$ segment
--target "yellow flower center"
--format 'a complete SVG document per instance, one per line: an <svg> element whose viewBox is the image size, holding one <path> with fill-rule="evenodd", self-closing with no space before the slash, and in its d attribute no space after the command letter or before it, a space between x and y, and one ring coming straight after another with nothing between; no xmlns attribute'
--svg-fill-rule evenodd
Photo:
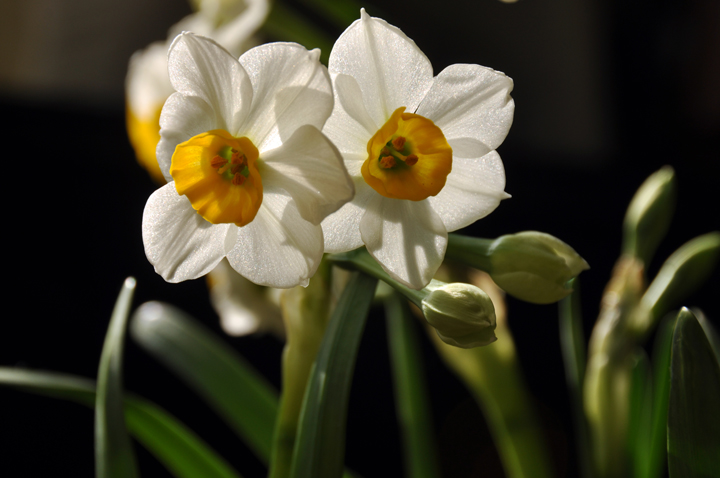
<svg viewBox="0 0 720 478"><path fill-rule="evenodd" d="M232 223L240 227L248 224L254 219L261 205L263 189L257 162L259 153L257 149L247 137L236 138L223 130L212 130L193 137L187 141L178 145L172 157L170 171L178 194L186 196L191 202L192 206L204 219L213 224Z"/></svg>
<svg viewBox="0 0 720 478"><path fill-rule="evenodd" d="M430 120L419 115L404 112L405 106L394 111L389 120L376 132L367 145L368 157L361 168L361 172L366 182L381 195L389 198L419 201L438 194L444 186L452 167L452 150L440 129Z"/></svg>
<svg viewBox="0 0 720 478"><path fill-rule="evenodd" d="M129 139L134 149L138 161L150 174L154 181L163 185L166 181L161 171L156 158L156 149L157 145L160 140L160 130L159 121L162 105L157 108L156 113L149 118L142 119L134 114L128 105L126 109L126 120Z"/></svg>

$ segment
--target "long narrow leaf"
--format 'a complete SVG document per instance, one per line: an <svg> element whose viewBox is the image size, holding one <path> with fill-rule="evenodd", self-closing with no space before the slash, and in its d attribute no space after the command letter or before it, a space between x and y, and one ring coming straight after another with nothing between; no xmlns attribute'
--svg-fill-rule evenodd
<svg viewBox="0 0 720 478"><path fill-rule="evenodd" d="M395 401L402 432L404 446L406 469L406 476L416 478L436 478L440 476L440 472L436 453L424 374L422 355L419 345L417 333L413 327L412 318L405 299L395 293L386 302L386 315L389 347L395 386Z"/></svg>
<svg viewBox="0 0 720 478"><path fill-rule="evenodd" d="M144 399L127 394L124 399L125 411L125 419L129 433L146 448L178 478L240 478L239 474L235 471L215 452L182 423L158 406ZM12 387L27 392L70 400L92 408L95 404L95 382L79 377L51 372L42 372L18 369L0 368L0 385Z"/></svg>
<svg viewBox="0 0 720 478"><path fill-rule="evenodd" d="M570 396L572 409L576 444L582 477L587 478L592 478L593 472L588 428L583 408L583 394L584 373L586 365L586 356L585 341L582 323L579 280L575 278L568 282L568 287L574 290L572 294L563 299L559 303L559 323L561 348L565 371L566 380Z"/></svg>
<svg viewBox="0 0 720 478"><path fill-rule="evenodd" d="M646 476L651 453L652 411L653 399L652 378L650 362L644 350L638 346L633 358L634 363L631 380L628 432L628 450L631 460L631 464L634 471L633 476L640 478Z"/></svg>
<svg viewBox="0 0 720 478"><path fill-rule="evenodd" d="M123 405L122 367L123 345L128 317L136 282L133 278L127 278L124 283L114 308L106 336L100 360L95 411L95 453L97 478L132 478L138 476L135 458L131 441L127 433Z"/></svg>
<svg viewBox="0 0 720 478"><path fill-rule="evenodd" d="M653 347L653 388L652 427L650 437L649 455L647 459L647 464L644 470L645 475L636 475L640 478L660 478L663 473L667 459L667 423L670 380L670 358L672 346L672 339L676 314L665 318L659 326Z"/></svg>
<svg viewBox="0 0 720 478"><path fill-rule="evenodd" d="M151 302L142 305L135 313L131 322L131 334L134 340L148 352L174 372L207 401L210 406L242 437L261 460L267 463L269 459L278 404L277 393L268 382L228 345L186 314L175 307L157 302Z"/></svg>
<svg viewBox="0 0 720 478"><path fill-rule="evenodd" d="M345 432L349 394L357 352L368 313L378 280L355 271L346 287L331 318L310 377L300 418L291 474L292 478L336 478L342 476L345 447Z"/></svg>
<svg viewBox="0 0 720 478"><path fill-rule="evenodd" d="M671 375L668 420L668 464L670 478L720 477L720 368L705 333L695 317L688 309L683 308L679 314L673 337L671 364Z"/></svg>

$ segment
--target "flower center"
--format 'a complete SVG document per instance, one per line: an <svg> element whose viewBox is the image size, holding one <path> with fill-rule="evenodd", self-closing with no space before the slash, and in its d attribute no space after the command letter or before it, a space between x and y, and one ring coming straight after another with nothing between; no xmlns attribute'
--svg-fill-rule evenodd
<svg viewBox="0 0 720 478"><path fill-rule="evenodd" d="M177 146L172 158L170 173L173 177L178 194L187 196L194 209L207 221L214 224L233 223L240 227L249 224L255 217L261 205L263 189L257 162L259 154L257 149L247 137L236 138L223 130L213 130L198 135Z"/></svg>
<svg viewBox="0 0 720 478"><path fill-rule="evenodd" d="M419 201L438 194L444 186L452 167L452 150L440 129L430 120L419 115L404 112L405 106L394 111L389 120L376 132L367 144L368 158L363 164L361 171L366 182L381 195L389 198Z"/></svg>

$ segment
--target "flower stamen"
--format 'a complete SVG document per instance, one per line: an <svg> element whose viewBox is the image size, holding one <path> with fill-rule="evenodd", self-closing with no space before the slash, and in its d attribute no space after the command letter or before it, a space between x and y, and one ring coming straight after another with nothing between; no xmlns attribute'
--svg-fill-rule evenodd
<svg viewBox="0 0 720 478"><path fill-rule="evenodd" d="M367 147L368 157L361 168L361 172L366 182L381 195L389 198L419 201L438 194L443 188L452 167L452 150L442 132L433 122L419 115L405 112L405 107L396 110L387 121L370 140Z"/></svg>
<svg viewBox="0 0 720 478"><path fill-rule="evenodd" d="M170 171L178 194L187 196L192 206L204 219L213 224L233 223L239 227L245 226L253 220L261 205L263 196L262 181L257 165L259 153L251 140L245 137L234 137L224 130L213 130L198 135L177 146L172 158Z"/></svg>
<svg viewBox="0 0 720 478"><path fill-rule="evenodd" d="M389 169L395 167L396 163L396 162L393 156L385 156L380 159L380 163L381 167L385 169Z"/></svg>
<svg viewBox="0 0 720 478"><path fill-rule="evenodd" d="M246 177L239 173L235 173L232 180L232 184L238 186L242 185L246 180Z"/></svg>
<svg viewBox="0 0 720 478"><path fill-rule="evenodd" d="M211 160L211 167L215 169L221 168L223 166L227 163L227 160L219 155L215 155Z"/></svg>

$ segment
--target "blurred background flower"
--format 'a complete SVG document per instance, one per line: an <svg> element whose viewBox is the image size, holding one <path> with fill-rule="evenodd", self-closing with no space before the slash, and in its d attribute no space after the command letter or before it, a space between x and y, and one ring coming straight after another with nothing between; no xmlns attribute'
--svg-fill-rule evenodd
<svg viewBox="0 0 720 478"><path fill-rule="evenodd" d="M453 63L488 64L514 78L516 110L512 130L499 150L505 164L509 198L498 211L461 233L492 238L524 230L540 230L558 237L578 251L593 268L581 275L586 336L591 330L603 289L618 255L625 208L644 179L667 163L675 169L678 195L677 220L655 255L663 259L688 240L717 226L718 137L720 124L720 4L714 0L671 0L661 3L582 0L498 2L400 0L382 5L363 4L369 13L400 27L427 54L436 72ZM153 299L174 304L221 331L203 280L167 285L144 257L140 229L143 206L156 185L137 163L125 129L125 79L130 55L156 41L166 41L168 29L193 11L184 0L27 0L0 4L0 108L10 123L8 161L40 155L53 168L32 173L44 185L22 194L22 215L9 211L20 234L6 234L5 250L22 256L23 262L7 270L11 279L0 337L0 363L95 376L102 341L118 288L128 274L137 277L136 304ZM50 463L56 475L90 476L92 472L92 413L75 405L1 390L0 421L8 432L0 435L6 468L23 467L21 476L44 476ZM347 464L363 474L400 476L399 451L382 314L378 309L370 319L359 354L350 408ZM576 476L577 465L569 447L572 427L557 335L556 306L532 306L508 297L513 337L529 386L542 413L559 476ZM503 476L484 421L473 400L426 344L428 376L443 473L447 476ZM264 476L264 468L217 417L206 410L199 399L129 341L126 353L126 385L163 405L186 422L248 477ZM320 0L276 0L261 39L288 40L292 31L281 28L283 17L318 26L304 46L311 48L333 40L359 15L359 5L348 14L321 14L316 5L339 3ZM269 334L233 339L233 344L275 384L279 384L281 343ZM719 323L720 309L714 297L720 285L718 271L687 303L703 307L710 320ZM169 476L146 452L138 449L141 468L146 476ZM662 259L647 265L650 278L659 270Z"/></svg>

